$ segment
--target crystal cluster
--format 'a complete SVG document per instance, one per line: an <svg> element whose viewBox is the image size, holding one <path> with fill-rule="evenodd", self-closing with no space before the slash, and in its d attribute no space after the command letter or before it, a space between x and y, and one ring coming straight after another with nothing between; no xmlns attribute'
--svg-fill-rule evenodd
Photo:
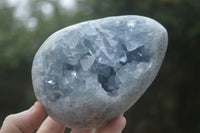
<svg viewBox="0 0 200 133"><path fill-rule="evenodd" d="M155 77L161 65L167 46L167 32L164 27L154 20L146 17L138 16L120 16L118 17L111 17L95 20L83 22L63 29L55 33L48 38L40 48L36 54L33 62L32 73L32 77L34 89L37 98L44 106L47 112L52 118L69 127L78 128L92 128L101 126L118 116L122 114L133 105L149 86Z"/></svg>

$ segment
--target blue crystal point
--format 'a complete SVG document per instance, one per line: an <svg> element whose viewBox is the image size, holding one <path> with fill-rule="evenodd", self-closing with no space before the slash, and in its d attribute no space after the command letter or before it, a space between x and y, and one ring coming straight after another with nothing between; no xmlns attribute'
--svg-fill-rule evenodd
<svg viewBox="0 0 200 133"><path fill-rule="evenodd" d="M167 32L165 28L155 20L141 16L135 16L125 16L111 17L95 20L87 21L67 27L56 32L49 37L38 50L34 58L32 69L32 78L34 90L37 98L44 106L47 112L52 118L66 126L73 128L80 128L85 129L99 127L127 111L140 97L145 91L154 79L158 72L166 52L168 40Z"/></svg>

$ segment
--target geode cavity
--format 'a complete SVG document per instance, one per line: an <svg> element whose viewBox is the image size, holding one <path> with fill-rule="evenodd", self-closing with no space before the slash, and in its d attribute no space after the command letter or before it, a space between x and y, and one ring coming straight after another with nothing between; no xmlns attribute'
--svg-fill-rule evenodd
<svg viewBox="0 0 200 133"><path fill-rule="evenodd" d="M168 38L166 29L160 24L154 20L146 17L138 16L121 16L117 17L110 17L96 20L88 21L73 25L58 31L52 35L45 41L36 54L33 62L32 71L32 77L34 89L37 98L44 106L48 114L57 121L71 128L92 128L101 126L127 111L138 99L144 92L154 79L160 67L166 51Z"/></svg>

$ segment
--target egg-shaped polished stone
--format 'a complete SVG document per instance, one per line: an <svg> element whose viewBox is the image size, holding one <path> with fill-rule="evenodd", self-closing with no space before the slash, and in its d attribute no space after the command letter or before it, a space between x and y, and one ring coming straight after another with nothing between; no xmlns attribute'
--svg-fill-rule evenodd
<svg viewBox="0 0 200 133"><path fill-rule="evenodd" d="M101 126L127 111L139 98L153 81L158 72L164 57L167 47L168 38L166 29L160 24L154 20L146 17L129 15L131 16L127 16L109 17L101 19L84 22L67 27L56 32L49 37L38 50L35 56L32 68L32 79L35 93L37 98L44 106L48 114L57 121L68 127L75 128L92 128Z"/></svg>

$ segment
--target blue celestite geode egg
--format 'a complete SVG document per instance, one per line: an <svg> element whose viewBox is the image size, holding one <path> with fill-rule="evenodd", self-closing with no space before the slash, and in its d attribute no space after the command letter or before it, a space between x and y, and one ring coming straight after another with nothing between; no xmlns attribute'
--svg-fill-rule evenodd
<svg viewBox="0 0 200 133"><path fill-rule="evenodd" d="M119 16L117 17L111 17L79 23L65 28L58 31L49 37L43 44L37 52L34 59L32 69L32 79L35 93L37 98L44 106L48 114L57 121L71 128L92 128L101 126L125 112L135 103L148 87L154 79L158 72L166 52L168 39L167 32L163 26L154 20L146 17L138 16Z"/></svg>

